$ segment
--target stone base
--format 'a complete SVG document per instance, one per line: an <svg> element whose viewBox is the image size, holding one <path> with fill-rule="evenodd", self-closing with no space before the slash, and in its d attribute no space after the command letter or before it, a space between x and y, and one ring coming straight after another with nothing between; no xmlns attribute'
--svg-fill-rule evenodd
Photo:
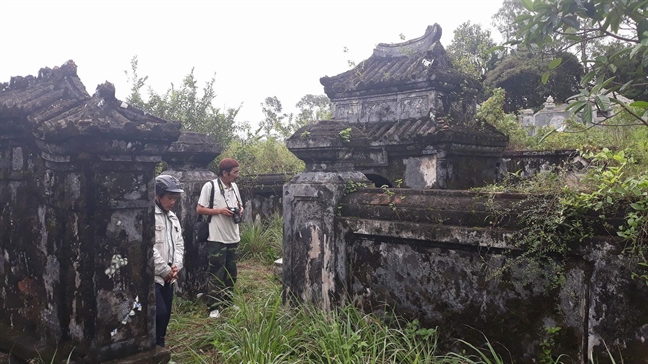
<svg viewBox="0 0 648 364"><path fill-rule="evenodd" d="M35 358L44 358L46 362L50 363L50 358L55 357L52 363L57 363L68 364L67 356L70 351L73 351L73 347L66 345L56 348L50 347L46 345L35 336L19 332L0 323L0 364L11 363L19 364L26 363ZM108 362L102 362L105 364L167 364L170 360L170 353L166 348L156 347L148 351L121 358ZM72 357L69 363L71 364L90 363L86 361L81 361L77 358Z"/></svg>
<svg viewBox="0 0 648 364"><path fill-rule="evenodd" d="M158 347L150 351L145 352L134 355L129 357L117 359L104 364L167 364L170 360L170 351L164 348Z"/></svg>
<svg viewBox="0 0 648 364"><path fill-rule="evenodd" d="M128 357L117 359L104 364L167 364L170 360L170 351L164 348L156 347L155 349ZM15 356L15 355L0 351L0 364L16 364L31 363L31 359L38 358L38 354L28 359ZM66 358L62 358L61 361L53 361L53 363L67 363ZM70 363L77 363L74 361L70 361Z"/></svg>

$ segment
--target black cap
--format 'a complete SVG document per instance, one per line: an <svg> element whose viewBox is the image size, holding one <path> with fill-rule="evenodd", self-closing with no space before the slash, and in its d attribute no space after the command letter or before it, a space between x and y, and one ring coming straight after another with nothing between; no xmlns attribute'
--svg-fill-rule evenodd
<svg viewBox="0 0 648 364"><path fill-rule="evenodd" d="M156 195L162 195L166 193L181 193L185 191L180 188L180 184L176 177L168 175L161 175L155 178L156 184Z"/></svg>

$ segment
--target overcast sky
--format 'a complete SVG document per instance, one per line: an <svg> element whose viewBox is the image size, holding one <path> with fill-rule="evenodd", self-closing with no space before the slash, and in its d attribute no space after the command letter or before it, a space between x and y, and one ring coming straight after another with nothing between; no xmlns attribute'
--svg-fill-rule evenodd
<svg viewBox="0 0 648 364"><path fill-rule="evenodd" d="M41 67L54 67L72 58L78 66L78 74L91 95L98 84L108 81L115 84L118 98L123 99L128 95L128 83L124 71L129 69L132 56L138 56L140 76L149 75L148 85L161 94L174 82L177 86L193 67L201 86L215 74L216 107L242 107L237 120L255 123L263 118L260 105L267 96L277 96L286 111L294 111L294 106L303 95L324 93L319 77L336 75L349 69L348 60L359 62L369 57L377 43L398 43L402 33L406 40L422 36L427 26L437 23L443 28L442 45L450 45L455 27L468 20L491 28L491 17L501 6L503 0L433 0L421 1L399 0L389 1L331 0L327 1L307 0L296 1L138 0L0 0L0 82L8 82L11 76L36 74ZM500 39L497 31L493 30L494 39Z"/></svg>

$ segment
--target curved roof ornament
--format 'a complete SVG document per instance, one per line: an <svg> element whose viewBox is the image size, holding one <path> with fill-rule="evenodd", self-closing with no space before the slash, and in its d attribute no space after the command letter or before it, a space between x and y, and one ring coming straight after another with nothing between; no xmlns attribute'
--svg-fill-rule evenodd
<svg viewBox="0 0 648 364"><path fill-rule="evenodd" d="M408 56L414 53L419 53L426 52L435 43L439 41L442 35L442 27L436 23L434 25L428 26L424 35L420 37L402 43L392 44L381 43L377 45L372 54L377 57L391 57Z"/></svg>

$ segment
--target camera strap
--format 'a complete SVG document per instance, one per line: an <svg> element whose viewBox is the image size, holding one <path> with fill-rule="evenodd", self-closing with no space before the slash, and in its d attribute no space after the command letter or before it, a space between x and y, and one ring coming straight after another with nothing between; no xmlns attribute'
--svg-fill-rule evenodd
<svg viewBox="0 0 648 364"><path fill-rule="evenodd" d="M220 178L218 178L218 183L221 194L222 195L228 209L230 209L230 207L228 203L227 202L227 198L225 197L225 193L223 184ZM232 189L237 200L238 205L241 205L241 203L236 191L232 185ZM237 206L236 206L237 208L239 207Z"/></svg>
<svg viewBox="0 0 648 364"><path fill-rule="evenodd" d="M213 209L214 193L215 188L214 183L213 181L209 181L211 184L211 189L209 206L210 210ZM212 214L207 217L207 223L210 223L212 218Z"/></svg>

